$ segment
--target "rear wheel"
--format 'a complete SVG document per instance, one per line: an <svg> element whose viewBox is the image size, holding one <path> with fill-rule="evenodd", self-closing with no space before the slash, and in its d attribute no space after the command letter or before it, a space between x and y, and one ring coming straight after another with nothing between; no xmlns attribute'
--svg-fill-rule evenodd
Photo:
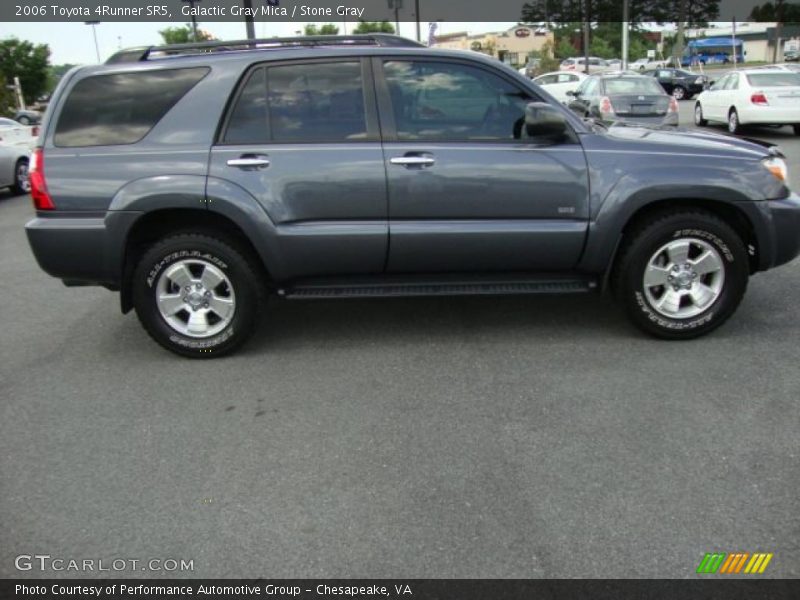
<svg viewBox="0 0 800 600"><path fill-rule="evenodd" d="M741 125L739 121L738 114L735 108L731 108L729 112L728 119L728 129L729 133L734 134L739 133L741 129Z"/></svg>
<svg viewBox="0 0 800 600"><path fill-rule="evenodd" d="M749 275L749 265L744 244L736 232L726 223L710 213L682 211L664 214L634 232L622 253L615 272L615 289L633 323L646 332L665 339L688 339L708 333L728 319L737 308L746 289Z"/></svg>
<svg viewBox="0 0 800 600"><path fill-rule="evenodd" d="M687 95L687 90L681 86L675 86L672 92L672 96L677 100L683 100Z"/></svg>
<svg viewBox="0 0 800 600"><path fill-rule="evenodd" d="M15 166L14 177L13 191L18 194L25 194L29 193L31 188L29 178L29 163L28 159L22 158L17 161Z"/></svg>
<svg viewBox="0 0 800 600"><path fill-rule="evenodd" d="M703 112L701 104L698 101L695 106L694 113L694 121L695 125L700 126L706 126L709 122L703 118Z"/></svg>
<svg viewBox="0 0 800 600"><path fill-rule="evenodd" d="M796 135L800 136L800 124L794 124L793 127L795 135Z"/></svg>
<svg viewBox="0 0 800 600"><path fill-rule="evenodd" d="M23 125L30 125L32 120L28 117L23 115L19 117L18 122Z"/></svg>
<svg viewBox="0 0 800 600"><path fill-rule="evenodd" d="M255 329L262 301L263 289L257 275L258 271L242 252L226 241L209 235L195 234L179 234L160 240L145 252L134 272L132 283L133 301L139 319L150 336L163 347L182 356L201 358L220 356L231 352L243 344Z"/></svg>

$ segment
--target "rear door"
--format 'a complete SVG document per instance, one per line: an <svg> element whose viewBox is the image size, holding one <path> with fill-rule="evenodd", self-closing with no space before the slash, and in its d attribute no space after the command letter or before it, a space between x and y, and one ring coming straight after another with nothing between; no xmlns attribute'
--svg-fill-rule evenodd
<svg viewBox="0 0 800 600"><path fill-rule="evenodd" d="M332 274L365 274L382 272L385 264L388 238L386 177L380 140L371 70L367 59L345 57L255 65L245 76L218 139L211 152L210 177L232 182L247 191L264 209L275 226L280 256L274 257L286 278Z"/></svg>
<svg viewBox="0 0 800 600"><path fill-rule="evenodd" d="M588 175L582 148L577 142L537 140L523 136L523 119L526 103L537 99L531 93L488 67L471 61L435 58L396 58L375 59L386 170L388 175L390 240L388 272L558 271L574 267L581 254L588 222Z"/></svg>

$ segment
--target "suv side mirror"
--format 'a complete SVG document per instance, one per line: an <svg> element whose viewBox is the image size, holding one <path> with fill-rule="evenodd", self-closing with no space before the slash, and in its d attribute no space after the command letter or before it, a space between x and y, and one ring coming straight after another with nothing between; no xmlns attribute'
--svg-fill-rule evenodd
<svg viewBox="0 0 800 600"><path fill-rule="evenodd" d="M566 92L566 95L572 97L577 97L579 94L580 93L576 90L570 90Z"/></svg>
<svg viewBox="0 0 800 600"><path fill-rule="evenodd" d="M526 105L524 122L527 137L539 137L560 138L566 135L568 128L565 116L559 109L547 103L541 102L533 102Z"/></svg>

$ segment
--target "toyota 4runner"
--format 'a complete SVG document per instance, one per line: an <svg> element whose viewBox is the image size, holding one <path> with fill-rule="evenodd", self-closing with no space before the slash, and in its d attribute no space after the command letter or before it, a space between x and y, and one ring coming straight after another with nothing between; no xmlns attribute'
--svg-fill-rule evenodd
<svg viewBox="0 0 800 600"><path fill-rule="evenodd" d="M373 35L214 42L133 49L117 53L106 64L73 69L62 79L52 99L31 164L30 180L36 217L26 225L29 242L42 269L70 285L102 285L119 293L124 314L134 308L146 331L162 346L187 357L216 357L239 347L253 331L265 296L271 292L288 299L437 295L614 292L636 326L661 338L686 339L706 333L723 323L739 305L750 275L790 261L800 252L800 199L787 188L786 164L776 148L726 136L627 126L607 127L580 119L536 85L512 69L480 54L429 49L395 36Z"/></svg>

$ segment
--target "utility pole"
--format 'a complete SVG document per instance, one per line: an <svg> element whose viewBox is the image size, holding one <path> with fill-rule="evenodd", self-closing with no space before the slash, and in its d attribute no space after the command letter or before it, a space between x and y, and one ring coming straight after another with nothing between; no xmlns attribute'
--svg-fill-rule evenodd
<svg viewBox="0 0 800 600"><path fill-rule="evenodd" d="M389 9L394 9L395 23L396 29L395 33L399 35L400 31L399 22L399 11L403 6L403 0L388 0L388 5Z"/></svg>
<svg viewBox="0 0 800 600"><path fill-rule="evenodd" d="M245 19L246 31L247 39L252 40L256 38L255 33L254 20L252 16L251 17L253 11L252 0L243 0L243 6L245 9Z"/></svg>
<svg viewBox="0 0 800 600"><path fill-rule="evenodd" d="M416 38L418 42L421 42L421 33L420 24L421 20L420 13L420 0L415 0L415 9L416 31Z"/></svg>
<svg viewBox="0 0 800 600"><path fill-rule="evenodd" d="M585 72L588 76L589 72L589 16L588 12L589 8L589 0L583 0L583 48Z"/></svg>
<svg viewBox="0 0 800 600"><path fill-rule="evenodd" d="M622 35L622 54L621 58L622 62L621 66L622 70L627 70L628 66L629 52L629 0L623 0L623 12Z"/></svg>
<svg viewBox="0 0 800 600"><path fill-rule="evenodd" d="M84 24L89 25L92 27L94 42L96 53L97 62L99 63L101 62L100 58L99 47L96 32L96 27L101 21L89 21Z"/></svg>
<svg viewBox="0 0 800 600"><path fill-rule="evenodd" d="M198 3L202 0L181 0L181 1L190 5L191 19L192 28L193 36L193 41L196 43L198 40L198 34L196 18L194 13L195 3Z"/></svg>

